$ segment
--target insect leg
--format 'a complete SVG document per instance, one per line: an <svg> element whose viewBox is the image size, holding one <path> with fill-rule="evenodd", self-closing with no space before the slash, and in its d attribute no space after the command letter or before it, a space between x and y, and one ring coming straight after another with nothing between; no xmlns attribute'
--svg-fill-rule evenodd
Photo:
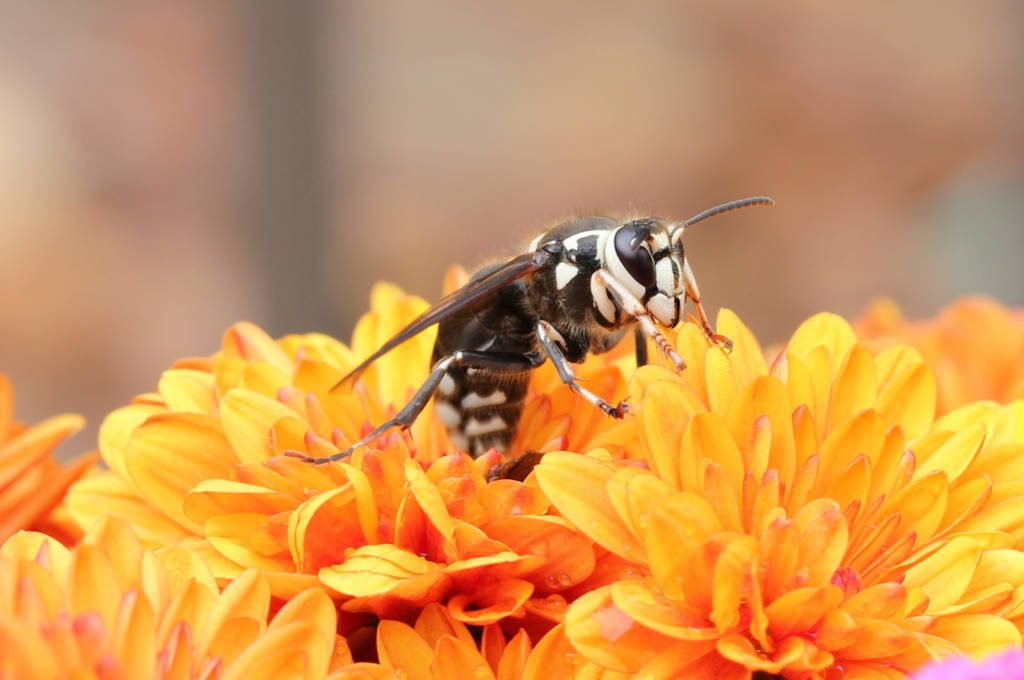
<svg viewBox="0 0 1024 680"><path fill-rule="evenodd" d="M694 303L697 319L705 335L709 341L721 345L726 352L731 351L732 347L732 342L729 338L714 331L709 322L703 307L700 293L688 260L684 260L683 267L683 275L686 294Z"/></svg>
<svg viewBox="0 0 1024 680"><path fill-rule="evenodd" d="M476 369L484 369L496 372L511 372L516 373L534 368L544 361L539 353L533 352L521 354L504 352L490 352L461 350L445 357L435 363L427 380L417 391L407 405L396 413L393 418L380 425L345 450L327 457L315 458L291 451L285 454L311 464L318 465L339 460L348 456L357 448L368 444L389 429L396 427L404 429L411 426L437 390L449 367L453 365Z"/></svg>
<svg viewBox="0 0 1024 680"><path fill-rule="evenodd" d="M648 363L648 355L646 339L642 331L637 327L634 332L636 363L637 367L643 366Z"/></svg>
<svg viewBox="0 0 1024 680"><path fill-rule="evenodd" d="M686 368L685 362L659 331L654 321L642 303L608 272L603 269L598 269L592 276L592 286L600 290L613 294L623 312L637 320L639 324L639 330L647 337L651 338L659 349L673 364L677 372Z"/></svg>
<svg viewBox="0 0 1024 680"><path fill-rule="evenodd" d="M559 345L564 344L564 340L559 332L547 321L539 320L536 331L538 338L544 351L551 360L562 382L569 385L571 389L608 415L614 418L622 418L628 411L628 404L624 401L615 406L613 406L579 384L569 362Z"/></svg>

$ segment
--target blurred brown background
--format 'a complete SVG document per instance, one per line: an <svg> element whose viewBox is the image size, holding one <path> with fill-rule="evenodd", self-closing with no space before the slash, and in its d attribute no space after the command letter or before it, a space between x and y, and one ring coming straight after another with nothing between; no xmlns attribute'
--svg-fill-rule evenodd
<svg viewBox="0 0 1024 680"><path fill-rule="evenodd" d="M855 316L875 295L891 295L912 315L928 315L959 293L988 292L1011 304L1024 304L1024 198L1019 190L1024 176L1024 6L1014 2L783 3L659 2L480 3L458 0L413 4L364 0L333 3L146 3L0 2L0 368L14 379L21 417L32 422L62 410L86 413L93 429L64 448L87 449L105 412L154 387L160 373L174 358L214 351L225 328L238 319L254 320L276 335L318 329L347 337L374 280L390 279L428 298L437 297L444 267L517 253L540 226L575 212L641 212L683 218L719 202L754 194L771 194L779 205L720 218L689 233L686 247L710 307L731 306L767 341L781 340L807 315L825 309Z"/></svg>

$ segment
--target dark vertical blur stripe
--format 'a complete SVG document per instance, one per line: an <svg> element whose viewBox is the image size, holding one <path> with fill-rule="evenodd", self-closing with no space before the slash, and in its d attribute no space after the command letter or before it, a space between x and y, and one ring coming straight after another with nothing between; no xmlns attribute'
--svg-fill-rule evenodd
<svg viewBox="0 0 1024 680"><path fill-rule="evenodd" d="M254 134L253 167L242 209L257 242L246 246L258 251L265 290L261 292L270 310L269 331L274 335L315 330L337 332L337 327L319 327L331 308L325 281L328 206L325 193L328 150L323 125L326 80L322 44L326 14L323 3L262 1L238 4L245 26Z"/></svg>

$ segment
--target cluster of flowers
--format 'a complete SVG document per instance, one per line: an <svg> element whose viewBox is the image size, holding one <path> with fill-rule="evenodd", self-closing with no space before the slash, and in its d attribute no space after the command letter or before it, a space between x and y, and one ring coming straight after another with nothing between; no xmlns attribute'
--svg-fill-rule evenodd
<svg viewBox="0 0 1024 680"><path fill-rule="evenodd" d="M424 302L381 284L349 347L320 334L271 338L253 324L236 324L212 357L179 360L160 377L156 390L109 414L101 428L98 454L62 468L49 454L81 421L64 415L28 429L14 420L11 386L0 380L0 680L82 678L119 679L606 678L905 678L941 658L917 677L991 677L970 662L1021 647L1024 603L1024 319L984 300L965 300L929 324L907 324L890 305L878 305L854 325L827 313L806 320L783 347L767 354L734 313L720 313L717 330L734 340L731 354L709 344L692 324L681 325L673 341L689 367L679 374L658 363L635 370L628 346L589 359L579 371L590 389L611 401L629 397L633 416L614 422L577 397L545 366L535 376L512 455L530 449L546 453L526 481L486 480L489 469L505 459L493 451L475 460L454 450L436 416L426 412L409 432L388 434L343 462L316 467L284 454L322 456L341 451L403 403L425 378L434 336L426 332L375 363L350 393L331 394L331 387L354 365L424 309ZM1024 662L1012 654L995 660L1005 679Z"/></svg>

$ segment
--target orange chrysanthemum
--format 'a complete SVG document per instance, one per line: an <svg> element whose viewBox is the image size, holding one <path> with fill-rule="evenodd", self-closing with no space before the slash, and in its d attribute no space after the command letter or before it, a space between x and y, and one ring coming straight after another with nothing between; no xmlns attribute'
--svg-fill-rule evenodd
<svg viewBox="0 0 1024 680"><path fill-rule="evenodd" d="M243 573L220 593L209 570L188 551L172 548L155 553L143 550L131 528L118 521L100 521L80 543L70 550L45 535L25 532L13 536L0 551L0 680L55 680L66 678L105 680L324 679L332 669L352 664L345 642L335 633L336 615L333 603L319 588L301 593L280 609L268 624L271 596L268 584L255 569Z"/></svg>
<svg viewBox="0 0 1024 680"><path fill-rule="evenodd" d="M954 654L978 656L1020 644L1024 601L1024 404L976 403L935 420L936 386L917 351L897 346L873 355L858 343L848 323L824 314L804 323L769 368L753 335L728 311L719 317L719 330L735 341L731 355L709 345L692 325L681 327L677 347L690 366L680 376L656 366L639 369L631 384L639 434L651 470L627 466L599 455L549 454L534 471L541 488L561 514L618 560L603 583L572 602L565 620L565 633L584 657L614 672L642 673L645 678L750 678L756 673L803 679L900 678L930 660Z"/></svg>
<svg viewBox="0 0 1024 680"><path fill-rule="evenodd" d="M413 627L401 622L391 620L381 621L376 631L376 649L379 663L359 663L348 666L331 675L329 680L381 680L399 678L414 680L547 680L551 678L579 676L613 680L614 674L602 674L602 670L576 653L565 636L563 626L554 627L534 647L523 629L508 640L498 624L486 625L476 638L468 627L439 605L431 604L423 609Z"/></svg>
<svg viewBox="0 0 1024 680"><path fill-rule="evenodd" d="M236 324L225 336L222 350L210 359L182 360L162 376L158 390L111 414L100 429L100 451L111 471L76 483L67 500L72 513L84 525L107 513L130 522L147 548L180 545L203 557L218 578L227 580L252 567L262 571L276 596L284 598L320 582L334 590L347 611L411 617L428 602L445 601L460 620L484 625L509 615L533 614L549 626L563 615L565 602L556 595L586 580L595 563L593 544L558 517L547 516L548 503L535 487L508 480L487 484L484 475L502 457L494 452L476 460L454 450L433 411L425 413L407 435L391 434L358 451L345 463L315 467L281 454L296 450L317 457L337 453L403 405L427 375L433 336L426 332L373 364L353 391L336 395L329 392L358 358L369 354L425 308L425 303L384 285L373 292L373 312L359 321L352 349L322 335L290 336L275 342L252 324ZM520 430L519 446L542 450L602 446L622 451L636 444L634 427L607 419L564 387L553 389L554 370L538 373ZM592 388L612 400L625 395L625 382L616 363L626 361L625 352L589 362L582 370Z"/></svg>
<svg viewBox="0 0 1024 680"><path fill-rule="evenodd" d="M73 523L63 521L60 514L50 516L58 506L69 486L83 474L96 459L95 455L82 457L68 467L62 466L52 455L54 448L84 425L84 419L76 415L62 415L51 418L31 428L14 419L14 396L11 384L6 375L0 373L0 543L19 530L32 527L41 529L65 541L76 539L80 535Z"/></svg>
<svg viewBox="0 0 1024 680"><path fill-rule="evenodd" d="M977 400L992 400L1004 404L1024 396L1024 310L1009 310L996 300L980 297L968 297L949 305L933 321L907 321L894 303L886 300L875 302L853 326L868 347L881 348L907 343L919 350L934 374L938 385L938 407L941 414Z"/></svg>

